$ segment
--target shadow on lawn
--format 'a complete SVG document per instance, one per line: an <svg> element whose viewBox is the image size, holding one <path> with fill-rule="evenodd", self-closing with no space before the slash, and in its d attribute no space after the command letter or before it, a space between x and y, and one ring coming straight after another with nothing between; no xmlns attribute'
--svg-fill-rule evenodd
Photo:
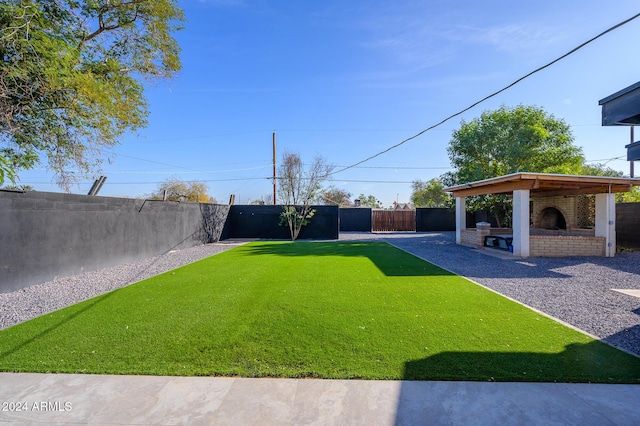
<svg viewBox="0 0 640 426"><path fill-rule="evenodd" d="M603 340L609 344L635 354L640 358L640 347L637 342L640 342L640 323L631 327L626 328L614 334L605 337Z"/></svg>
<svg viewBox="0 0 640 426"><path fill-rule="evenodd" d="M272 243L252 245L243 247L243 251L250 255L268 255L298 257L330 256L351 257L365 257L372 261L381 272L388 276L453 276L456 275L395 247L385 242L287 242L283 243Z"/></svg>
<svg viewBox="0 0 640 426"><path fill-rule="evenodd" d="M21 340L21 343L10 349L1 351L0 360L7 359L14 353L34 342L40 338L57 329L72 320L88 311L98 304L102 302L113 295L116 291L112 291L80 303L86 303L86 306L83 307L69 316L64 316L61 320L56 322L45 328L38 331L31 337ZM51 314L51 313L41 316L44 317ZM6 330L2 330L2 332L7 332Z"/></svg>
<svg viewBox="0 0 640 426"><path fill-rule="evenodd" d="M640 385L640 358L616 349L599 341L594 341L586 344L575 343L567 346L563 352L554 354L525 352L442 352L427 358L405 362L403 380L440 380L507 381L568 382L632 383Z"/></svg>
<svg viewBox="0 0 640 426"><path fill-rule="evenodd" d="M506 387L483 386L450 386L445 383L424 383L416 380L447 380L489 382L497 381L522 382L552 382L569 383L576 382L623 383L640 384L640 359L616 350L599 342L595 341L587 344L569 344L562 353L553 354L531 353L465 352L445 352L423 359L407 362L398 397L395 425L408 424L451 423L452 406L461 410L460 414L466 413L467 406L455 407L455 401L463 400L474 405L474 409L485 409L500 413L502 423L520 410L516 405L534 395L535 388L507 387L512 390L505 394L496 391ZM536 395L532 404L538 404L537 399L553 401L563 397L563 391L558 395L553 394L553 388L545 387L551 393L547 395ZM470 410L468 414L477 420L480 413ZM453 371L448 379L442 371ZM498 420L492 414L488 413L487 419Z"/></svg>

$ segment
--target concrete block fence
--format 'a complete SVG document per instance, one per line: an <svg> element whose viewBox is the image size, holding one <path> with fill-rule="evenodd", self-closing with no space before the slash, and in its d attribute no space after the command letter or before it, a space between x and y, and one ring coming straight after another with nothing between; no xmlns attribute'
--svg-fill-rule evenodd
<svg viewBox="0 0 640 426"><path fill-rule="evenodd" d="M39 192L20 192L0 191L0 292L7 292L54 279L160 255L169 251L186 248L220 240L229 210L229 206L192 203L184 203Z"/></svg>

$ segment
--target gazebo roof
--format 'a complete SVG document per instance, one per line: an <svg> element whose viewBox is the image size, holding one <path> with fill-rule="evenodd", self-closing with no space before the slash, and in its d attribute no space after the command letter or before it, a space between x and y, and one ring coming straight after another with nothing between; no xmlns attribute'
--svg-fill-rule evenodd
<svg viewBox="0 0 640 426"><path fill-rule="evenodd" d="M640 186L640 179L611 177L552 174L522 172L445 188L445 192L451 192L454 197L463 197L490 194L500 194L511 193L515 190L530 190L530 196L553 196L607 193L629 192L633 186Z"/></svg>

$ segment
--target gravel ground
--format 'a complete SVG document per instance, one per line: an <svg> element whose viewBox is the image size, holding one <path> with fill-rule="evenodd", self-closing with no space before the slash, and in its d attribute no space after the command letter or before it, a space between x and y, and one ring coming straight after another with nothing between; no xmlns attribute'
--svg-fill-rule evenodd
<svg viewBox="0 0 640 426"><path fill-rule="evenodd" d="M616 292L611 289L629 289L640 290L640 252L617 253L615 258L591 257L543 258L516 259L490 249L477 250L455 244L455 232L441 233L395 233L391 234L341 233L340 240L374 240L385 241L459 275L464 276L482 285L569 324L615 346L640 356L640 298Z"/></svg>
<svg viewBox="0 0 640 426"><path fill-rule="evenodd" d="M13 292L0 294L0 329L22 322L128 285L213 255L240 245L243 241L227 240L222 242L203 245L182 250L172 251L162 255L144 260L67 277L24 288Z"/></svg>
<svg viewBox="0 0 640 426"><path fill-rule="evenodd" d="M340 233L340 240L370 240L385 241L450 271L463 276L580 329L613 345L640 356L640 298L616 292L611 289L640 289L640 252L619 253L613 258L590 257L509 259L495 257L496 251L478 250L456 245L454 233L389 233L381 234L359 233ZM173 252L146 260L73 276L33 286L10 293L0 294L0 329L7 327L201 259L237 246L243 241L226 241Z"/></svg>

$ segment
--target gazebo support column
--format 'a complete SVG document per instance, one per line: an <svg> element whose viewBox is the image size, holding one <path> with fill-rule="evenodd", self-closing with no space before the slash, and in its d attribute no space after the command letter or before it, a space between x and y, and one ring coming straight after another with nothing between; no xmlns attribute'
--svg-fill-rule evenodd
<svg viewBox="0 0 640 426"><path fill-rule="evenodd" d="M455 211L456 229L456 243L461 245L461 235L462 231L466 229L466 197L455 197L456 207Z"/></svg>
<svg viewBox="0 0 640 426"><path fill-rule="evenodd" d="M529 206L530 190L513 190L513 252L515 256L522 257L529 257L529 239L530 231L529 216L530 218Z"/></svg>
<svg viewBox="0 0 640 426"><path fill-rule="evenodd" d="M605 257L614 257L616 252L616 243L615 220L616 215L615 210L615 194L609 193L604 193L600 194L596 194L595 229L595 237L605 237Z"/></svg>

